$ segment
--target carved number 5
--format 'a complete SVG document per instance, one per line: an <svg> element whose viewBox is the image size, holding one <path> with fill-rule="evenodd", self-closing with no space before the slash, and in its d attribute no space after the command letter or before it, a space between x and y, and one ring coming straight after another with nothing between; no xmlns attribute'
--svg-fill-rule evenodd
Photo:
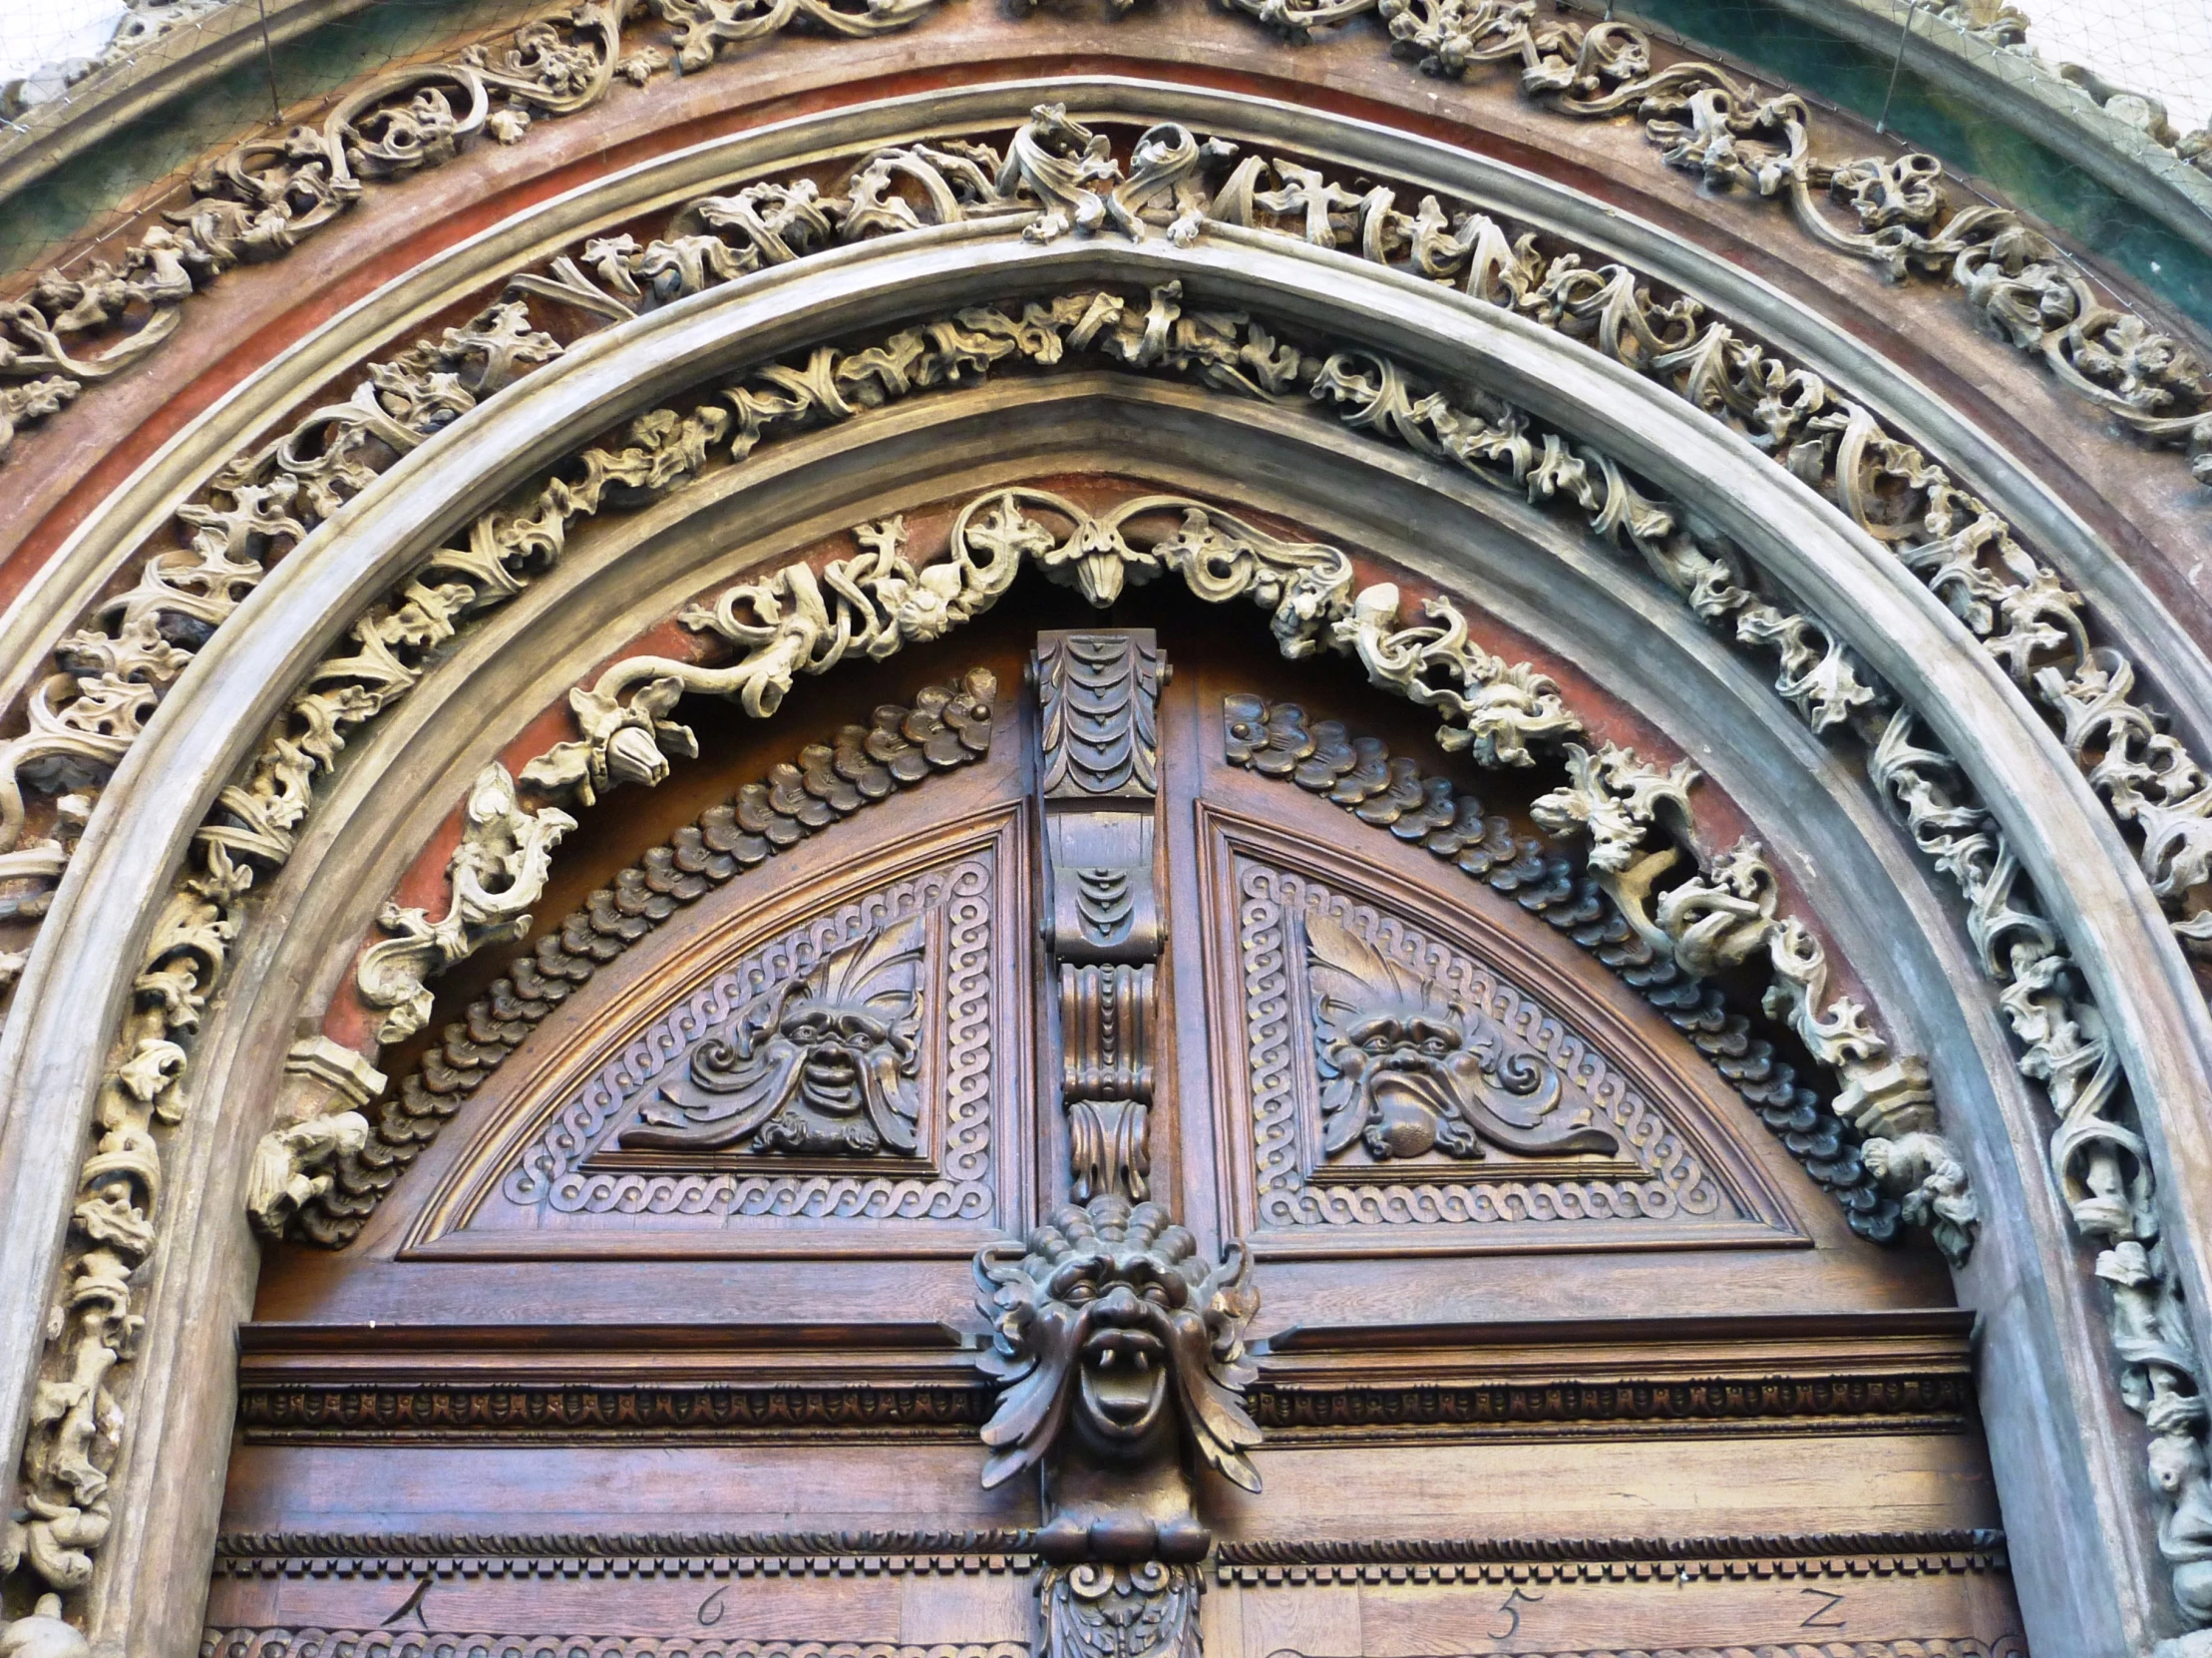
<svg viewBox="0 0 2212 1658"><path fill-rule="evenodd" d="M1489 1633L1492 1640L1507 1640L1517 1633L1522 1618L1516 1602L1525 1602L1532 1604L1540 1603L1544 1597L1527 1594L1516 1586L1498 1609L1508 1617L1509 1621L1506 1629Z"/></svg>
<svg viewBox="0 0 2212 1658"><path fill-rule="evenodd" d="M728 1588L727 1583L710 1592L701 1603L697 1612L697 1623L703 1627L710 1627L720 1622L725 1610L723 1602Z"/></svg>
<svg viewBox="0 0 2212 1658"><path fill-rule="evenodd" d="M1812 1610L1798 1627L1805 1629L1844 1629L1847 1623L1841 1618L1828 1619L1825 1615L1840 1605L1845 1597L1841 1594L1824 1591L1809 1586L1800 1590L1801 1595L1814 1596L1823 1603Z"/></svg>

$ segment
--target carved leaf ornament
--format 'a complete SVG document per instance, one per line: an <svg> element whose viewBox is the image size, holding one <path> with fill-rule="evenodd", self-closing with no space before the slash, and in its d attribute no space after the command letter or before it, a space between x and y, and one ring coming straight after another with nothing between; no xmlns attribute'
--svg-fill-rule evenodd
<svg viewBox="0 0 2212 1658"><path fill-rule="evenodd" d="M832 198L804 179L700 198L675 215L667 239L598 238L512 283L610 322L830 244L962 219L1031 216L1030 235L1168 227L1184 240L1205 220L1289 235L1435 278L1587 342L1729 423L1825 493L1934 588L2041 702L2116 820L2138 837L2143 871L2191 950L2212 949L2212 913L2190 908L2212 859L2212 778L2134 695L2134 665L2118 650L2089 643L2081 597L2020 547L2003 519L1859 406L1834 401L1821 379L1686 297L1663 299L1634 269L1576 251L1546 253L1534 231L1513 236L1482 212L1450 217L1432 196L1409 215L1386 185L1351 193L1302 163L1248 157L1220 179L1235 149L1163 123L1135 142L1126 179L1106 140L1047 105L1003 151L963 140L876 151ZM215 582L212 608L173 589L188 562L165 553L145 565L141 598L59 647L56 678L31 698L25 735L0 745L0 880L29 883L0 913L41 914L92 803L82 790L106 777L199 641L261 576L264 535L298 537L424 435L560 350L511 303L371 373L350 404L315 411L250 465L229 469L179 524ZM1671 561L1661 572L1706 617L1781 655L1779 689L1826 730L1868 701L1858 669L1819 623L1754 599L1727 557ZM686 739L647 702L672 703L679 686L621 706L579 688L574 711L592 742L544 759L548 781L580 784L585 802L615 781L641 781ZM1922 157L1838 168L1831 185L1878 234L1859 239L1888 260L1907 229L1941 211L1935 162ZM2087 361L2154 365L2125 383L2130 399L2163 409L2186 386L2204 415L2182 421L2197 448L2212 429L2212 386L2184 351L2097 301L2075 275L2070 298L2133 342L2123 354L2084 345ZM1992 270L2034 250L2034 272L2064 271L2055 253L1998 209L1975 207L1954 218L2007 250ZM22 813L25 784L55 796L51 834L32 834ZM1115 583L1136 566L1069 547L1058 556ZM1491 19L1510 58L1530 19L1515 5ZM1762 115L1802 131L1802 107L1782 99ZM1364 11L1364 0L1290 24L1292 32ZM1609 43L1641 37L1608 23L1589 36ZM1959 269L1988 251L1970 237L1955 253ZM1692 85L1706 66L1685 65L1659 79ZM0 989L21 967L21 953L0 954ZM917 593L916 625L941 595ZM2027 327L2011 300L2005 332ZM442 356L462 374L424 373ZM2080 322L2052 332L2085 340Z"/></svg>

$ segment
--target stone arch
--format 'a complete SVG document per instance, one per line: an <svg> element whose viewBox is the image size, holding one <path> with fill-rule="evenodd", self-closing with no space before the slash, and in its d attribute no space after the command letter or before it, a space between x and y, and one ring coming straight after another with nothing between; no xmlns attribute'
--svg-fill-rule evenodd
<svg viewBox="0 0 2212 1658"><path fill-rule="evenodd" d="M0 1048L0 1070L15 1079L14 1121L39 1125L10 1171L10 1204L44 1229L46 1262L7 1307L14 1336L36 1329L98 1083L165 888L193 831L288 695L355 617L479 515L617 420L756 362L948 311L982 296L1183 283L1190 302L1237 306L1293 328L1419 365L1434 380L1476 384L1617 461L1722 532L1895 687L1957 759L2046 902L2112 1029L2160 1181L2166 1237L2190 1319L2202 1323L2202 1218L2186 1200L2212 1148L2189 1103L2201 1093L2207 1020L2158 907L2099 804L2050 732L1957 621L1844 517L1726 430L1639 377L1516 318L1342 257L1220 226L1187 247L1095 237L1031 243L997 225L956 225L762 273L618 326L418 450L321 527L203 650L120 770L63 886ZM2093 1622L2086 1605L2147 1578L2132 1469L2095 1364L2077 1356L2085 1299L2068 1292L2037 1164L2009 1163L1994 1148L2028 1143L2026 1124L2000 1116L1976 1174L2019 1225L2014 1263L2034 1262L2051 1307L2012 1327L2021 1369L2081 1375L2072 1421L2093 1451L2075 1463L2110 1525L2102 1591L2062 1574L2043 1588L2083 1597L2058 1620ZM149 1305L162 1309L148 1340L179 1344L194 1293L235 1296L251 1277L251 1255L216 1167L254 1137L239 1121L199 1141L194 1206L175 1205ZM899 407L791 444L786 513L825 512L836 485L811 483L799 455L830 459L864 441L914 467L963 412L960 396ZM177 1366L162 1411L141 1411L125 1479L153 1500L152 1469L168 1449L218 1443L204 1370ZM149 1539L124 1529L104 1556L102 1627L150 1631L176 1623ZM405 738L380 733L370 746L384 767L423 763L407 744L444 745L436 774L449 782L481 741L465 696L446 700ZM1923 964L1957 960L1891 857L1879 854L1863 798L1851 806L1854 869L1899 883L1896 915L1921 917ZM1179 398L1195 428L1236 434L1237 443L1323 443L1261 403L1220 424L1196 393ZM1680 621L1662 631L1682 663L1747 699L1741 670ZM371 763L344 777L339 821L357 849L392 820L376 814ZM587 608L571 617L564 657L537 659L530 682L542 688L577 678L595 625ZM1378 447L1345 463L1413 489L1435 459ZM2023 1481L2050 1449L2025 1399L2007 1477ZM484 645L453 664L490 692L522 657ZM1805 749L1768 721L1761 750L1812 771ZM308 949L328 936L304 921L261 948ZM1597 601L1600 568L1586 558L1577 595ZM241 1022L210 1045L245 1051ZM1812 789L1841 798L1845 780L1823 776ZM300 886L285 901L313 908L315 895Z"/></svg>

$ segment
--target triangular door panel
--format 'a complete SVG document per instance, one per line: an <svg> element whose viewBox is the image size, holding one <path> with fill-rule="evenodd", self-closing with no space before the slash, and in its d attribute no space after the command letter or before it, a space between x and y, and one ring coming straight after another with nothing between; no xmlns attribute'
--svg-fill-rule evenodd
<svg viewBox="0 0 2212 1658"><path fill-rule="evenodd" d="M1228 1032L1223 1070L1236 1097L1221 1134L1255 1246L1268 1254L1778 1243L1807 1241L1778 1193L1715 1117L1701 1057L1649 1019L1625 1019L1472 905L1456 905L1351 854L1205 806L1216 1028Z"/></svg>

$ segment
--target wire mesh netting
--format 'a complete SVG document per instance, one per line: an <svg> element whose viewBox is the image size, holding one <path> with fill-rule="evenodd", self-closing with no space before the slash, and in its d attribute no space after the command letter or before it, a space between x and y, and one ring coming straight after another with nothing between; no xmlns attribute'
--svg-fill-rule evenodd
<svg viewBox="0 0 2212 1658"><path fill-rule="evenodd" d="M85 237L100 232L111 250L155 222L197 161L257 132L305 118L334 90L398 62L512 30L532 18L566 11L553 0L358 0L351 10L285 41L281 0L0 0L0 120L23 129L96 94L110 63L186 57L201 48L210 28L236 28L266 10L275 27L266 49L244 53L228 72L143 117L0 202L0 291L16 291L52 263L83 264ZM1857 45L1803 17L1797 0L1613 0L1614 15L1655 25L1698 50L1730 58L1768 84L1789 83L1883 125L1898 143L1931 151L1960 173L1981 178L2201 321L2212 321L2212 260L2177 231L2116 195L2072 157L2062 134L2041 138L2036 122L2010 126L1918 77L1906 56L1862 28ZM2064 71L2114 116L2212 173L2212 0L1916 0L1900 22L1927 39L1960 30ZM1598 10L1606 0L1571 0L1578 10ZM1150 0L1161 11L1195 0Z"/></svg>

